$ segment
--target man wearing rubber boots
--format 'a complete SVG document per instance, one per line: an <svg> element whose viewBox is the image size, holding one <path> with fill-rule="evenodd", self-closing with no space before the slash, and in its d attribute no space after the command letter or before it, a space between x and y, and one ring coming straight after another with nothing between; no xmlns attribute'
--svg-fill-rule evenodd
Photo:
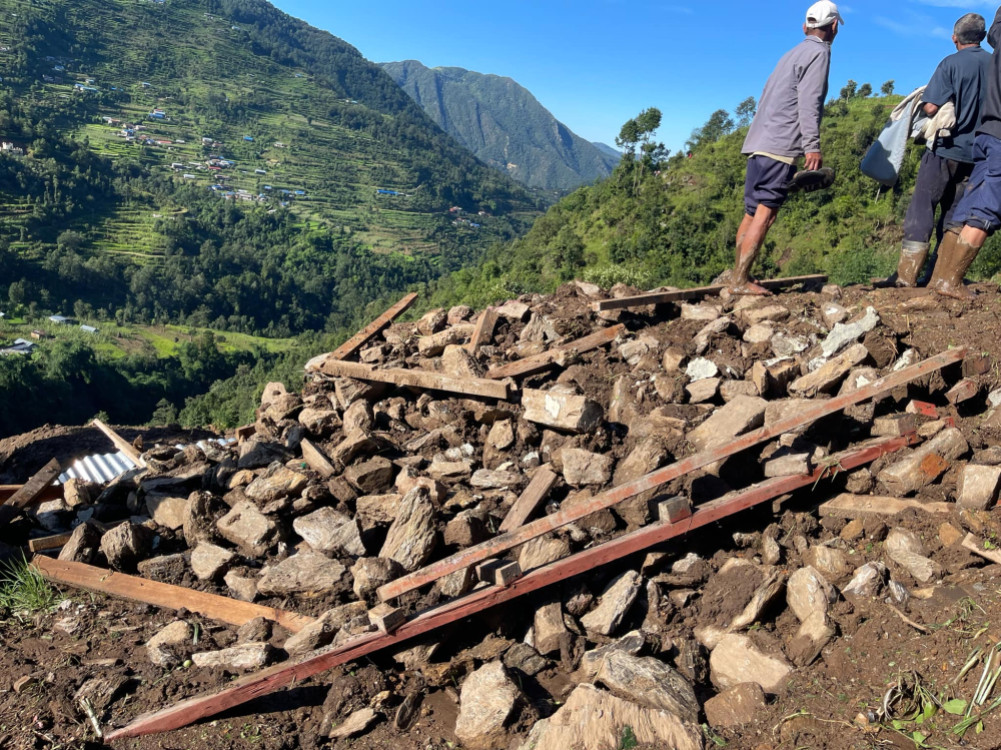
<svg viewBox="0 0 1001 750"><path fill-rule="evenodd" d="M974 166L966 192L958 204L939 248L939 253L929 288L942 295L963 300L973 298L974 292L965 288L964 277L988 237L1001 226L1001 53L997 50L1001 42L1001 8L999 8L987 36L989 42L994 49L990 66L987 90L974 143Z"/></svg>
<svg viewBox="0 0 1001 750"><path fill-rule="evenodd" d="M932 117L949 101L955 106L956 124L948 138L936 138L923 154L914 192L904 222L904 237L896 275L887 280L886 285L914 287L928 257L931 236L935 228L936 206L942 207L937 240L942 242L942 229L950 224L955 205L964 193L974 164L973 145L983 102L986 97L991 55L979 45L986 35L984 17L975 13L968 13L955 23L952 40L958 51L940 62L922 97L924 113Z"/></svg>
<svg viewBox="0 0 1001 750"><path fill-rule="evenodd" d="M798 157L805 156L805 170L820 170L823 161L820 146L820 124L828 86L831 46L843 21L835 3L822 0L808 8L803 30L807 37L781 59L766 83L757 111L742 148L742 153L749 155L745 184L745 213L737 234L736 266L730 275L728 287L733 294L770 294L767 290L750 280L750 272L779 209L787 197Z"/></svg>

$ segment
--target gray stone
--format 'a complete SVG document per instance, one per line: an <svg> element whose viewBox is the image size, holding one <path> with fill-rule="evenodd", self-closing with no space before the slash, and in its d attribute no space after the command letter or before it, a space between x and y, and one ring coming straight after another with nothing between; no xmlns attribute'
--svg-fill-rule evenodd
<svg viewBox="0 0 1001 750"><path fill-rule="evenodd" d="M257 593L257 578L232 570L224 575L224 582L237 599L243 601L252 602L256 599Z"/></svg>
<svg viewBox="0 0 1001 750"><path fill-rule="evenodd" d="M759 685L765 693L774 694L782 692L793 670L792 666L781 656L768 655L759 650L748 636L737 634L727 634L721 638L710 656L711 680L717 687L724 690L746 682L753 682Z"/></svg>
<svg viewBox="0 0 1001 750"><path fill-rule="evenodd" d="M667 709L687 722L696 722L699 714L699 703L692 687L678 672L663 662L653 657L637 657L618 650L613 650L605 657L596 676L596 682L605 686L614 695L646 708Z"/></svg>
<svg viewBox="0 0 1001 750"><path fill-rule="evenodd" d="M365 733L375 722L379 716L374 709L370 707L366 707L353 712L342 724L331 729L327 737L333 739L343 739Z"/></svg>
<svg viewBox="0 0 1001 750"><path fill-rule="evenodd" d="M222 515L223 505L215 496L208 492L197 491L190 494L185 509L182 527L184 538L189 547L192 547L201 541L212 542L217 539L216 520L218 516Z"/></svg>
<svg viewBox="0 0 1001 750"><path fill-rule="evenodd" d="M527 572L546 565L569 555L571 551L569 542L565 538L549 535L545 535L525 543L518 549L518 562L523 572Z"/></svg>
<svg viewBox="0 0 1001 750"><path fill-rule="evenodd" d="M367 532L377 527L391 524L395 518L397 509L402 498L401 494L384 494L382 495L370 495L361 497L356 500L356 519L362 531Z"/></svg>
<svg viewBox="0 0 1001 750"><path fill-rule="evenodd" d="M956 460L966 454L969 449L968 443L958 428L949 428L942 431L927 443L880 471L877 477L889 492L899 497L903 497L933 482L948 466L948 462Z"/></svg>
<svg viewBox="0 0 1001 750"><path fill-rule="evenodd" d="M721 388L721 379L714 377L699 380L692 382L685 386L688 403L693 404L698 404L713 400L717 395Z"/></svg>
<svg viewBox="0 0 1001 750"><path fill-rule="evenodd" d="M299 495L308 484L308 478L305 474L292 470L281 464L273 464L260 476L254 479L244 490L244 494L263 508L267 504L293 496Z"/></svg>
<svg viewBox="0 0 1001 750"><path fill-rule="evenodd" d="M587 631L592 632L605 636L610 636L619 626L638 595L642 584L642 576L635 571L627 571L614 580L602 595L598 606L593 610L581 618L581 623Z"/></svg>
<svg viewBox="0 0 1001 750"><path fill-rule="evenodd" d="M736 685L709 699L704 705L707 721L714 729L735 729L755 722L764 717L767 707L764 692L758 684L749 682Z"/></svg>
<svg viewBox="0 0 1001 750"><path fill-rule="evenodd" d="M198 544L192 552L190 560L191 569L200 580L212 580L221 577L232 564L236 556L233 552L207 542Z"/></svg>
<svg viewBox="0 0 1001 750"><path fill-rule="evenodd" d="M562 645L567 638L568 632L563 619L562 605L560 601L555 601L538 608L535 613L533 626L534 640L534 647L540 654L545 655L560 651Z"/></svg>
<svg viewBox="0 0 1001 750"><path fill-rule="evenodd" d="M791 575L787 584L787 601L790 607L801 623L818 613L823 614L827 613L831 604L837 599L837 591L832 585L828 583L820 573L811 567L807 566L799 569Z"/></svg>
<svg viewBox="0 0 1001 750"><path fill-rule="evenodd" d="M867 333L875 329L880 322L879 316L874 308L870 306L866 310L865 315L858 320L847 324L838 323L821 345L822 351L826 357L831 357L851 343L857 341Z"/></svg>
<svg viewBox="0 0 1001 750"><path fill-rule="evenodd" d="M599 404L577 394L572 386L564 385L557 385L545 391L529 389L522 390L522 404L524 408L524 419L528 421L573 433L588 433L594 431L603 421L603 410Z"/></svg>
<svg viewBox="0 0 1001 750"><path fill-rule="evenodd" d="M614 459L611 455L599 454L576 448L567 448L561 451L564 479L570 485L576 487L591 485L606 485L611 478Z"/></svg>
<svg viewBox="0 0 1001 750"><path fill-rule="evenodd" d="M646 645L646 638L640 630L633 630L615 641L586 652L582 656L579 667L572 677L578 683L594 682L601 667L608 655L614 651L619 651L632 656L638 656Z"/></svg>
<svg viewBox="0 0 1001 750"><path fill-rule="evenodd" d="M374 593L381 586L403 575L404 569L394 560L379 557L373 558L362 557L357 560L351 570L353 578L353 592L361 599L365 599Z"/></svg>
<svg viewBox="0 0 1001 750"><path fill-rule="evenodd" d="M377 457L368 461L354 465L345 470L344 475L348 482L364 494L375 494L392 487L395 474L394 466L387 458Z"/></svg>
<svg viewBox="0 0 1001 750"><path fill-rule="evenodd" d="M755 397L738 397L715 411L712 416L687 434L687 439L702 452L727 442L739 435L763 425L767 402L763 399Z"/></svg>
<svg viewBox="0 0 1001 750"><path fill-rule="evenodd" d="M609 750L621 747L628 728L629 736L645 746L675 750L703 750L703 734L696 723L687 723L668 710L645 708L619 698L590 684L583 684L578 686L555 714L535 724L520 750Z"/></svg>
<svg viewBox="0 0 1001 750"><path fill-rule="evenodd" d="M685 373L690 382L695 382L716 377L719 373L719 369L717 365L710 360L699 357L690 361L686 369Z"/></svg>
<svg viewBox="0 0 1001 750"><path fill-rule="evenodd" d="M283 649L292 657L329 645L334 639L339 631L356 618L361 617L367 618L367 605L363 602L352 602L328 610L320 616L286 639Z"/></svg>
<svg viewBox="0 0 1001 750"><path fill-rule="evenodd" d="M981 510L986 510L996 503L1001 485L1001 466L988 466L972 464L967 464L961 473L957 489L957 503L966 508Z"/></svg>
<svg viewBox="0 0 1001 750"><path fill-rule="evenodd" d="M236 545L249 557L262 557L277 542L278 528L276 523L265 515L250 501L244 500L234 505L230 511L218 520L216 529L223 538Z"/></svg>
<svg viewBox="0 0 1001 750"><path fill-rule="evenodd" d="M152 533L146 528L131 522L126 522L105 533L101 538L100 549L111 567L118 570L133 570L137 562L147 557L152 545Z"/></svg>
<svg viewBox="0 0 1001 750"><path fill-rule="evenodd" d="M93 563L100 548L102 532L92 522L88 521L76 527L71 534L70 538L60 551L57 558L62 561L77 562L88 564Z"/></svg>
<svg viewBox="0 0 1001 750"><path fill-rule="evenodd" d="M798 378L789 384L788 391L792 396L811 398L822 392L826 393L834 390L849 372L853 368L863 363L869 356L868 350L861 344L855 344L828 362L820 364L817 368Z"/></svg>
<svg viewBox="0 0 1001 750"><path fill-rule="evenodd" d="M918 536L913 531L899 527L890 530L884 543L884 549L888 557L909 572L913 578L922 583L927 583L942 574L941 568L934 561L927 557L926 549Z"/></svg>
<svg viewBox="0 0 1001 750"><path fill-rule="evenodd" d="M181 663L191 649L194 633L193 627L187 622L178 620L164 627L146 643L147 654L151 662L160 667L171 668Z"/></svg>
<svg viewBox="0 0 1001 750"><path fill-rule="evenodd" d="M310 550L305 550L289 557L281 562L264 568L261 577L257 583L257 591L264 596L275 595L326 593L339 585L346 571L344 565L321 554Z"/></svg>
<svg viewBox="0 0 1001 750"><path fill-rule="evenodd" d="M293 528L298 535L303 538L312 549L327 554L360 557L367 553L362 541L360 528L356 520L329 507L325 507L306 515L293 520Z"/></svg>
<svg viewBox="0 0 1001 750"><path fill-rule="evenodd" d="M513 488L518 489L524 482L524 476L520 472L503 470L478 469L471 477L470 484L473 488L484 490L504 490Z"/></svg>
<svg viewBox="0 0 1001 750"><path fill-rule="evenodd" d="M145 497L145 503L148 515L159 525L172 530L182 529L184 521L188 499L184 497L151 493L147 493Z"/></svg>
<svg viewBox="0 0 1001 750"><path fill-rule="evenodd" d="M456 723L455 733L460 742L471 750L498 750L506 746L508 738L505 726L521 693L508 676L502 662L494 661L484 665L467 677L462 686L459 713Z"/></svg>
<svg viewBox="0 0 1001 750"><path fill-rule="evenodd" d="M238 670L258 669L266 666L273 660L274 650L268 643L244 643L228 648L215 651L192 653L191 658L196 667L207 668L220 668Z"/></svg>
<svg viewBox="0 0 1001 750"><path fill-rule="evenodd" d="M866 564L856 569L852 579L842 590L844 595L849 596L876 597L883 588L888 576L888 570L884 564L876 562Z"/></svg>
<svg viewBox="0 0 1001 750"><path fill-rule="evenodd" d="M396 518L390 528L379 557L394 559L408 572L416 570L428 562L438 542L436 508L430 499L426 488L418 486L409 492L399 503Z"/></svg>

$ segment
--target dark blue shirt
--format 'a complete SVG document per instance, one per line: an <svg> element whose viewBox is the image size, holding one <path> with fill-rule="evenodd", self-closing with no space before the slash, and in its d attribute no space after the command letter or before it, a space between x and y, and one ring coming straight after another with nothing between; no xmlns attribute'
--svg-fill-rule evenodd
<svg viewBox="0 0 1001 750"><path fill-rule="evenodd" d="M987 94L991 54L978 46L960 50L941 61L924 93L923 102L941 106L952 100L955 106L957 123L950 138L940 140L935 144L934 153L943 158L969 163L973 163L973 144L976 130L980 120L981 108Z"/></svg>

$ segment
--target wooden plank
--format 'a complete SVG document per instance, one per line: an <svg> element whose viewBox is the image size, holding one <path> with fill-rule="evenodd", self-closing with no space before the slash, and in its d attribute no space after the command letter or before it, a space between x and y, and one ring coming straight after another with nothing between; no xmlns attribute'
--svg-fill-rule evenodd
<svg viewBox="0 0 1001 750"><path fill-rule="evenodd" d="M711 286L668 292L656 292L616 299L596 301L591 305L593 310L597 312L643 306L647 305L698 299L710 296L717 296L725 289L726 285ZM823 283L827 281L827 275L809 275L782 279L758 281L757 284L769 290L774 290L806 283Z"/></svg>
<svg viewBox="0 0 1001 750"><path fill-rule="evenodd" d="M38 502L42 502L62 498L64 493L61 485L48 485L43 490L35 499ZM0 505L5 504L7 500L21 490L25 486L20 484L14 485L0 485Z"/></svg>
<svg viewBox="0 0 1001 750"><path fill-rule="evenodd" d="M418 294L412 293L403 298L363 329L349 339L327 356L332 359L345 359L353 355L363 346L387 327L411 307L418 298Z"/></svg>
<svg viewBox="0 0 1001 750"><path fill-rule="evenodd" d="M906 510L913 509L930 513L949 513L956 508L955 504L942 502L923 503L917 500L883 496L862 496L849 493L844 493L818 507L819 515L823 517L831 517L849 519L892 516Z"/></svg>
<svg viewBox="0 0 1001 750"><path fill-rule="evenodd" d="M558 475L554 473L548 465L543 465L535 473L526 489L512 505L498 529L502 533L521 527L528 518L545 498L558 479Z"/></svg>
<svg viewBox="0 0 1001 750"><path fill-rule="evenodd" d="M300 445L303 457L309 467L325 478L329 478L338 473L337 470L321 450L314 445L311 441L306 438L301 438Z"/></svg>
<svg viewBox="0 0 1001 750"><path fill-rule="evenodd" d="M136 577L81 563L62 561L36 554L32 559L32 564L47 580L173 610L182 608L222 622L239 626L259 616L272 621L295 633L315 619L295 613Z"/></svg>
<svg viewBox="0 0 1001 750"><path fill-rule="evenodd" d="M126 726L107 734L108 742L178 729L254 699L291 686L334 667L396 645L477 613L643 550L707 525L796 489L812 485L836 472L825 465L809 475L779 478L701 506L695 514L679 522L655 524L534 570L503 587L486 587L413 616L394 632L363 635L337 647L331 647L238 679L217 692L193 697L167 708L139 716ZM851 470L914 442L912 435L876 442L838 456L841 470Z"/></svg>
<svg viewBox="0 0 1001 750"><path fill-rule="evenodd" d="M1001 565L1001 552L994 550L987 550L983 548L981 540L974 534L968 533L961 544L964 548L993 563Z"/></svg>
<svg viewBox="0 0 1001 750"><path fill-rule="evenodd" d="M29 550L34 553L61 548L66 545L72 535L71 533L65 533L49 536L29 539L28 546Z"/></svg>
<svg viewBox="0 0 1001 750"><path fill-rule="evenodd" d="M8 497L4 504L14 508L22 509L39 500L49 487L58 477L61 472L60 464L57 459L52 459L34 475L18 490Z"/></svg>
<svg viewBox="0 0 1001 750"><path fill-rule="evenodd" d="M884 377L856 391L825 400L821 400L791 416L733 439L727 443L696 454L596 496L572 508L560 511L466 549L382 586L378 590L379 597L384 601L418 588L459 570L471 567L486 559L501 556L505 551L599 511L612 507L641 493L656 489L673 480L766 441L771 440L856 404L881 396L910 381L962 360L966 350L956 348Z"/></svg>
<svg viewBox="0 0 1001 750"><path fill-rule="evenodd" d="M364 364L329 359L319 365L319 371L332 376L379 382L478 397L502 400L509 400L509 389L506 383L493 380L474 378L457 378L426 371L413 369L376 369Z"/></svg>
<svg viewBox="0 0 1001 750"><path fill-rule="evenodd" d="M491 368L485 376L490 379L499 379L527 375L542 371L560 363L566 358L604 346L614 341L618 335L625 331L625 326L621 324L596 332L565 345L504 365Z"/></svg>
<svg viewBox="0 0 1001 750"><path fill-rule="evenodd" d="M480 347L492 339L494 330L498 321L498 315L493 307L487 307L481 314L471 339L467 346L467 350L472 354L476 354Z"/></svg>
<svg viewBox="0 0 1001 750"><path fill-rule="evenodd" d="M91 422L97 428L114 443L115 447L125 455L138 467L145 467L146 465L141 456L140 452L129 442L116 433L115 431L100 420L95 418Z"/></svg>

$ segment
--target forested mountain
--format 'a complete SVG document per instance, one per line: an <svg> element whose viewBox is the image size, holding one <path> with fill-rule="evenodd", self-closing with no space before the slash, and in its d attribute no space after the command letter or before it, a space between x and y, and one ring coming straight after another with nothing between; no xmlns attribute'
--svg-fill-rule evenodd
<svg viewBox="0 0 1001 750"><path fill-rule="evenodd" d="M586 141L573 133L538 102L532 94L510 78L478 73L455 67L428 68L419 62L411 61L383 63L383 67L441 128L467 146L477 157L528 186L552 190L572 189L609 175L621 156L608 146L599 146Z"/></svg>
<svg viewBox="0 0 1001 750"><path fill-rule="evenodd" d="M436 301L442 305L458 299L477 306L524 292L550 291L560 284L578 277L608 287L620 281L646 289L669 284L684 287L706 284L734 262L735 233L743 214L743 189L746 159L740 152L747 127L736 127L736 122L753 114L753 100L746 101L735 118L722 109L693 133L686 152L666 158L652 131L632 120L622 130L634 154L626 156L610 177L576 191L549 209L525 236L491 252L480 266L459 271L439 284ZM764 278L824 272L839 284L868 282L872 276L887 275L896 267L904 215L909 204L923 145L912 144L898 184L888 191L860 173L859 162L884 125L899 96L870 97L857 94L853 83L842 91L842 96L827 103L822 128L823 162L837 171L835 185L827 191L791 196L771 230L755 272ZM995 237L986 245L971 272L981 279L1001 274L1001 239Z"/></svg>
<svg viewBox="0 0 1001 750"><path fill-rule="evenodd" d="M537 209L523 187L483 165L442 131L381 70L346 43L290 17L261 0L0 0L0 143L0 301L127 322L172 321L276 336L350 323L368 301L475 261L490 242L513 237Z"/></svg>

